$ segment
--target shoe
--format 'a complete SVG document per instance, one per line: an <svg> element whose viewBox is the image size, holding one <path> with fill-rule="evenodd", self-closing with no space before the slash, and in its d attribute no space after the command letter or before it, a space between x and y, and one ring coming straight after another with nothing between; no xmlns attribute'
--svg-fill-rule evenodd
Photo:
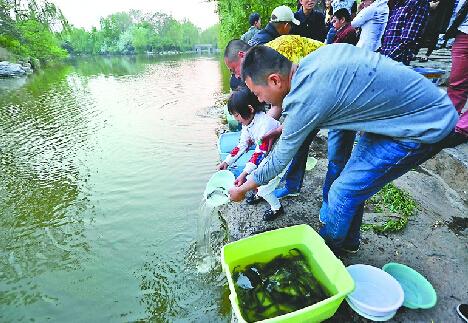
<svg viewBox="0 0 468 323"><path fill-rule="evenodd" d="M279 188L274 190L274 192L275 196L279 199L281 199L288 196L292 197L300 195L299 194L299 192L294 192L290 191L285 187L281 188Z"/></svg>
<svg viewBox="0 0 468 323"><path fill-rule="evenodd" d="M327 215L325 210L321 210L324 208L322 207L319 212L319 220L321 224L325 224L327 220Z"/></svg>
<svg viewBox="0 0 468 323"><path fill-rule="evenodd" d="M263 220L266 221L271 221L275 219L279 216L283 214L284 212L284 210L282 206L278 210L274 211L272 209L266 210L263 216Z"/></svg>
<svg viewBox="0 0 468 323"><path fill-rule="evenodd" d="M462 144L466 142L468 142L468 137L461 133L453 131L449 136L448 136L440 142L442 144L442 148L452 148Z"/></svg>
<svg viewBox="0 0 468 323"><path fill-rule="evenodd" d="M325 223L326 225L326 220L327 220L325 216L320 213L319 214L319 222L324 225Z"/></svg>
<svg viewBox="0 0 468 323"><path fill-rule="evenodd" d="M264 199L256 194L250 194L246 199L246 203L250 205L253 205L257 204L263 200Z"/></svg>
<svg viewBox="0 0 468 323"><path fill-rule="evenodd" d="M458 314L464 321L468 323L468 304L459 304L456 308L456 310Z"/></svg>

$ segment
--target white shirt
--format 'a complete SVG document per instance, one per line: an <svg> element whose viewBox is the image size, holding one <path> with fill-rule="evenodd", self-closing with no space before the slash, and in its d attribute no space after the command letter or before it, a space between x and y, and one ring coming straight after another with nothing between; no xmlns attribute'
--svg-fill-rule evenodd
<svg viewBox="0 0 468 323"><path fill-rule="evenodd" d="M376 51L381 45L381 39L388 21L389 12L389 8L387 4L388 0L376 0L369 6L361 10L356 16L351 23L352 27L356 28L360 27L361 29L360 39L356 45L358 47L365 48L371 51Z"/></svg>

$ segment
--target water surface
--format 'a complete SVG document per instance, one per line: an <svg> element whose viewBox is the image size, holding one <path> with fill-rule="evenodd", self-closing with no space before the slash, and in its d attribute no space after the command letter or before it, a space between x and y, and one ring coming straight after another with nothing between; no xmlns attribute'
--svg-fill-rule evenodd
<svg viewBox="0 0 468 323"><path fill-rule="evenodd" d="M205 184L215 169L217 161L215 128L218 120L204 116L206 109L214 105L217 94L222 90L220 64L215 58L193 56L189 57L125 57L80 59L63 66L46 69L20 81L0 81L0 321L106 322L149 321L228 321L230 316L226 296L226 283L219 267L206 274L196 273L196 257L194 243L196 239L199 204Z"/></svg>

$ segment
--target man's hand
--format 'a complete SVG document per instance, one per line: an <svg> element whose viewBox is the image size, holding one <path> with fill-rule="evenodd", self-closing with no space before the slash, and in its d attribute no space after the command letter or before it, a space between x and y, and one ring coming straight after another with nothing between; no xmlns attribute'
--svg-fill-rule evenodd
<svg viewBox="0 0 468 323"><path fill-rule="evenodd" d="M223 162L217 166L217 170L226 170L228 168L228 164L225 162Z"/></svg>
<svg viewBox="0 0 468 323"><path fill-rule="evenodd" d="M254 180L250 178L250 179L240 186L236 187L236 186L232 188L229 190L230 198L232 201L237 202L242 201L245 197L246 192L247 192L254 189L258 187Z"/></svg>
<svg viewBox="0 0 468 323"><path fill-rule="evenodd" d="M266 141L268 143L267 150L268 151L270 151L272 146L282 133L282 126L279 126L279 127L272 130L266 133L261 139L262 141Z"/></svg>
<svg viewBox="0 0 468 323"><path fill-rule="evenodd" d="M241 186L246 180L246 178L248 174L246 172L242 172L236 179L234 183L236 187L237 186Z"/></svg>
<svg viewBox="0 0 468 323"><path fill-rule="evenodd" d="M238 202L242 201L245 197L246 191L245 193L241 187L234 187L229 190L229 192L231 201Z"/></svg>

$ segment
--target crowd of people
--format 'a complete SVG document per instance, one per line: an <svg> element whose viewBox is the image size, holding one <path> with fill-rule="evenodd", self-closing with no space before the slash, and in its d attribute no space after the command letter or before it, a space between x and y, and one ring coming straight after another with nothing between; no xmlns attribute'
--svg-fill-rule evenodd
<svg viewBox="0 0 468 323"><path fill-rule="evenodd" d="M255 12L249 16L250 29L238 39L231 40L225 49L224 60L232 75L231 83L233 90L228 103L228 110L242 125L240 143L217 168L225 169L252 145L256 145L254 154L230 192L231 201L240 201L247 197L247 203L255 204L264 199L271 205L264 215L264 221L274 220L284 212L279 199L299 194L303 181L310 144L320 129L328 129L328 167L323 186L323 199L319 217L323 224L320 233L332 250L354 252L360 248L360 226L362 221L364 202L388 183L435 155L442 149L455 146L468 141L468 113L464 110L468 93L468 0L362 0L359 4L352 0L325 1L324 12L315 9L316 0L298 0L298 10L294 13L288 6L280 6L274 9L266 26L262 30L260 16ZM452 49L452 66L447 94L408 66L417 54L422 39L430 39L433 45L442 25L446 39L455 38ZM443 14L438 13L437 28L431 25L431 16L443 4ZM284 179L284 187L276 188L280 178ZM270 105L266 113L261 102Z"/></svg>

